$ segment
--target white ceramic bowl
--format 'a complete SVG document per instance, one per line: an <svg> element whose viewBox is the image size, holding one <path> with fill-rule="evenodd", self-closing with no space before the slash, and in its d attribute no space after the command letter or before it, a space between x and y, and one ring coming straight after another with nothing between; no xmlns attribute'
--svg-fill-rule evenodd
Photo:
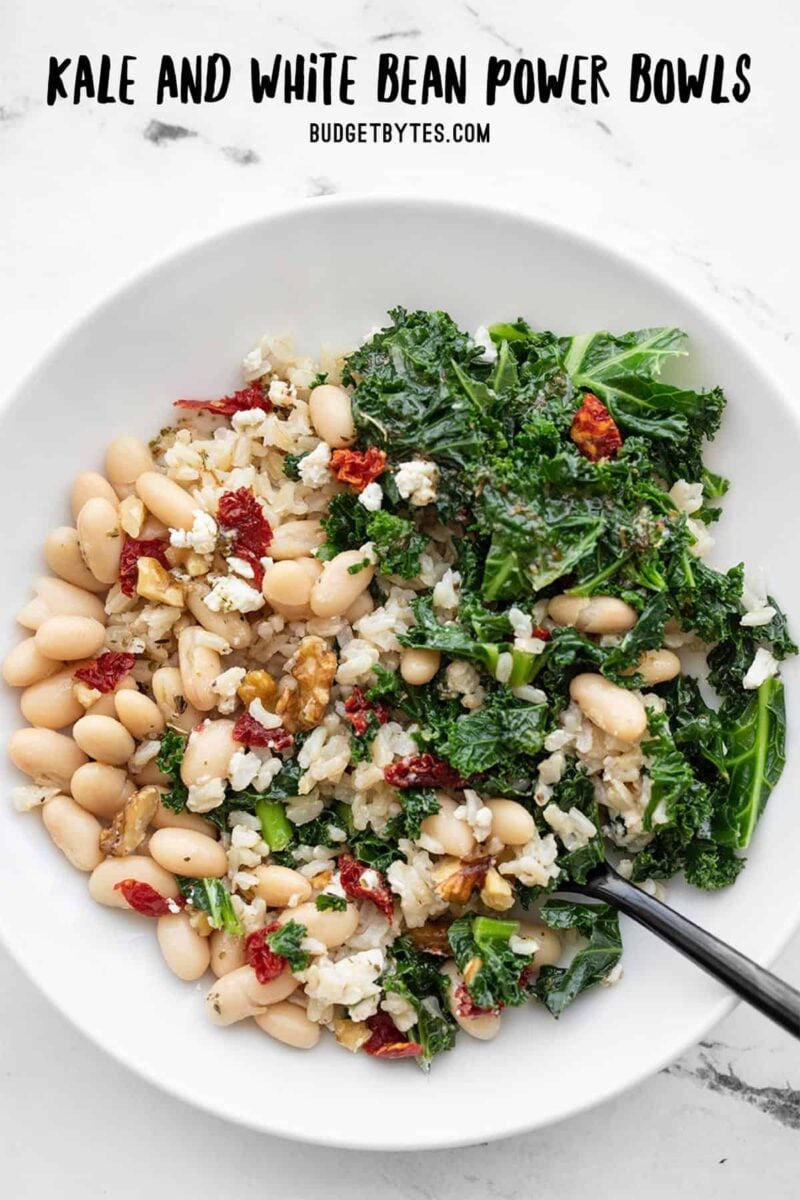
<svg viewBox="0 0 800 1200"><path fill-rule="evenodd" d="M692 381L726 386L730 407L710 462L733 478L715 561L763 563L775 594L800 623L800 582L794 549L800 498L800 429L796 415L749 353L689 299L639 266L552 225L482 208L427 201L345 200L314 204L234 230L169 260L107 301L68 335L0 413L3 554L2 623L4 644L18 637L13 614L28 595L28 581L42 570L40 547L47 530L68 520L67 491L76 471L101 467L104 445L115 435L129 431L147 438L169 421L171 400L182 395L212 395L236 386L240 359L264 331L293 331L311 352L323 341L354 345L394 305L446 309L466 328L523 315L536 325L567 332L676 323L691 333L693 353L687 372ZM50 844L36 814L18 816L5 801L1 806L0 932L13 954L55 1005L100 1046L156 1085L230 1120L289 1137L338 1146L407 1149L480 1142L551 1123L620 1092L678 1056L730 1008L730 996L675 953L625 921L624 982L612 989L598 989L575 1004L559 1022L533 1006L506 1015L500 1039L486 1046L461 1037L456 1051L437 1060L428 1078L408 1063L380 1063L324 1041L311 1053L294 1052L264 1037L254 1026L214 1029L204 1018L202 999L208 983L181 984L162 965L152 926L146 920L89 903L85 881ZM734 889L710 896L671 886L670 901L762 963L773 958L800 920L795 854L800 835L798 759L794 755L758 829L748 867ZM15 695L3 689L1 720L8 731L19 723ZM790 743L796 727L792 663L788 670ZM17 779L3 763L4 795Z"/></svg>

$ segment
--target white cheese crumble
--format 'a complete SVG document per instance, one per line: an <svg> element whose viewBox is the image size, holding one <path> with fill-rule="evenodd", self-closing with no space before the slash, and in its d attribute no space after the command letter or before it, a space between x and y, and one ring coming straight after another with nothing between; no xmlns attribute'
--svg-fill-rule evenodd
<svg viewBox="0 0 800 1200"><path fill-rule="evenodd" d="M368 512L375 512L381 509L383 500L383 492L380 485L375 481L368 484L358 495L358 501Z"/></svg>
<svg viewBox="0 0 800 1200"><path fill-rule="evenodd" d="M557 834L569 852L582 848L597 834L597 828L593 822L574 806L567 811L562 810L558 805L551 803L544 808L543 813L544 818L548 824Z"/></svg>
<svg viewBox="0 0 800 1200"><path fill-rule="evenodd" d="M436 499L439 474L438 468L434 462L419 460L413 460L399 464L395 473L395 483L401 497L408 500L412 505L421 507L431 503Z"/></svg>
<svg viewBox="0 0 800 1200"><path fill-rule="evenodd" d="M441 579L436 583L432 593L432 606L437 609L448 610L457 609L459 601L459 589L461 582L461 573L448 567Z"/></svg>
<svg viewBox="0 0 800 1200"><path fill-rule="evenodd" d="M201 555L210 555L215 551L218 533L218 528L214 517L208 513L198 509L195 513L191 530L187 530L170 528L169 533L170 545L176 548L191 549Z"/></svg>
<svg viewBox="0 0 800 1200"><path fill-rule="evenodd" d="M223 803L225 796L225 781L220 778L213 778L189 787L186 806L191 812L204 813L213 810Z"/></svg>
<svg viewBox="0 0 800 1200"><path fill-rule="evenodd" d="M515 934L509 938L509 947L513 953L524 956L532 956L540 949L540 943L536 938L530 937L525 937Z"/></svg>
<svg viewBox="0 0 800 1200"><path fill-rule="evenodd" d="M490 836L492 827L492 812L483 802L478 793L470 789L465 789L464 794L465 803L456 808L454 814L456 819L464 821L472 830L477 842L483 842Z"/></svg>
<svg viewBox="0 0 800 1200"><path fill-rule="evenodd" d="M679 478L668 493L678 511L690 515L699 510L703 503L703 486L702 482L691 483Z"/></svg>
<svg viewBox="0 0 800 1200"><path fill-rule="evenodd" d="M770 651L763 647L759 647L756 652L753 661L746 674L743 681L743 687L747 690L756 690L766 680L778 674L779 666L777 661Z"/></svg>
<svg viewBox="0 0 800 1200"><path fill-rule="evenodd" d="M233 575L217 578L212 589L205 598L205 603L212 612L229 612L236 611L242 613L255 612L264 606L265 600L262 594L243 580Z"/></svg>
<svg viewBox="0 0 800 1200"><path fill-rule="evenodd" d="M315 449L301 458L298 465L298 474L300 479L306 486L316 489L323 487L330 483L332 478L329 466L331 455L331 447L322 440Z"/></svg>
<svg viewBox="0 0 800 1200"><path fill-rule="evenodd" d="M482 325L478 327L473 336L473 340L477 346L483 350L482 359L487 362L496 362L498 355L497 348L492 340L487 327Z"/></svg>
<svg viewBox="0 0 800 1200"><path fill-rule="evenodd" d="M245 668L239 667L232 667L220 673L212 683L212 690L219 698L217 708L221 714L227 715L233 712L236 706L237 698L237 690L243 680L246 673Z"/></svg>
<svg viewBox="0 0 800 1200"><path fill-rule="evenodd" d="M255 575L254 569L250 563L244 559L234 556L225 559L229 571L247 580L252 580Z"/></svg>
<svg viewBox="0 0 800 1200"><path fill-rule="evenodd" d="M767 592L765 574L762 568L745 571L742 593L742 603L746 611L739 624L746 627L760 627L768 624L776 614L775 608L769 604L769 600Z"/></svg>

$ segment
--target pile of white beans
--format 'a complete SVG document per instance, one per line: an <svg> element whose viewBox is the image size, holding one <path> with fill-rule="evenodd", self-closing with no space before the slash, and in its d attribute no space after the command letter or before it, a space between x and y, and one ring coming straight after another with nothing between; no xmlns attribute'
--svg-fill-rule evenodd
<svg viewBox="0 0 800 1200"><path fill-rule="evenodd" d="M44 557L50 573L34 582L35 595L17 614L28 635L8 653L3 666L4 682L21 690L20 707L27 724L10 737L9 754L17 768L47 790L42 807L43 825L53 842L75 868L89 875L89 895L102 906L130 908L117 884L133 878L176 902L181 894L175 876L224 879L228 869L226 850L211 822L192 812L174 813L157 799L150 826L133 854L105 856L100 838L136 792L167 783L152 760L137 769L132 764L138 743L160 738L168 727L190 734L180 773L186 787L223 777L234 750L233 718L212 715L220 699L213 686L223 667L223 651L208 642L211 633L237 652L246 650L254 636L250 619L238 612L212 612L195 591L163 601L186 606L170 663L151 670L141 661L109 694L89 693L75 684L74 670L103 652L106 642L105 596L117 581L123 537L166 539L170 529L191 530L199 502L184 488L157 469L147 445L133 437L119 437L107 449L104 474L91 471L78 475L70 495L74 523L54 530L45 540ZM297 979L288 971L263 985L245 960L244 939L203 925L189 909L177 908L156 920L157 939L166 964L182 980L198 980L210 969L217 979L206 1000L212 1022L224 1026L250 1017L269 1036L294 1047L311 1048L319 1038L320 1026L307 1017ZM364 559L361 551L347 551L322 564L313 554L324 538L319 521L291 519L276 527L262 589L269 609L291 620L344 616L352 622L371 610L372 566L351 574L349 568ZM311 937L333 951L347 944L360 921L357 906L348 902L343 911L317 911L312 883L297 871L271 863L256 867L253 894L267 905L267 920L301 922ZM645 709L638 696L593 673L572 680L571 697L594 723L613 737L634 742L646 729ZM588 635L622 634L635 624L636 612L614 597L576 598L564 595L551 600L548 615L555 624L572 625ZM352 445L355 435L349 397L342 388L327 384L313 389L308 405L316 433L334 449ZM439 812L423 821L423 832L441 847L444 863L456 865L479 850L470 826L455 816L456 800L442 793ZM488 799L494 840L510 850L524 846L534 835L534 820L524 806L506 798ZM400 674L411 686L430 682L441 668L439 652L408 648L400 658ZM543 925L523 921L519 933L538 942L534 966L557 962L562 951L558 936ZM675 655L667 649L647 653L638 668L649 685L672 678L681 667ZM499 1014L461 1015L453 999L452 1012L462 1029L481 1040L495 1036L499 1028ZM443 967L455 985L462 981L453 961ZM172 551L175 566L184 560Z"/></svg>

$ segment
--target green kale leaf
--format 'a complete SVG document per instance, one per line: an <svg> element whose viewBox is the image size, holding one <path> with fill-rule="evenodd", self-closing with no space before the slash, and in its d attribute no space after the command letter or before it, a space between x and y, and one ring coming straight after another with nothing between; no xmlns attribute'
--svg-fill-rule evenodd
<svg viewBox="0 0 800 1200"><path fill-rule="evenodd" d="M542 906L541 919L551 928L558 930L575 929L589 940L576 954L567 968L548 965L541 967L534 985L534 993L555 1017L559 1017L581 992L605 979L621 960L622 944L617 913L608 904L589 905L553 899Z"/></svg>

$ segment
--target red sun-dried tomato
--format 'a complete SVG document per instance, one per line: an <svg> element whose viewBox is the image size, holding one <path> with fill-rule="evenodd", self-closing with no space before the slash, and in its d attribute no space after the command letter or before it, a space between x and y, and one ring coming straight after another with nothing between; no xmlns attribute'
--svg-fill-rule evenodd
<svg viewBox="0 0 800 1200"><path fill-rule="evenodd" d="M238 390L232 395L213 400L180 399L174 402L175 407L193 410L203 410L222 415L230 416L238 412L259 408L269 412L273 406L260 385L254 384L243 389Z"/></svg>
<svg viewBox="0 0 800 1200"><path fill-rule="evenodd" d="M366 451L342 449L335 450L331 456L330 465L332 472L340 482L350 484L358 494L370 483L380 476L386 468L387 456L385 452L374 447L370 447Z"/></svg>
<svg viewBox="0 0 800 1200"><path fill-rule="evenodd" d="M266 554L274 533L264 514L261 506L250 488L243 487L234 491L224 492L219 499L217 517L220 528L231 538L233 554L249 563L254 572L253 587L260 588L263 581L264 571L261 560Z"/></svg>
<svg viewBox="0 0 800 1200"><path fill-rule="evenodd" d="M281 726L273 728L268 728L251 716L248 712L244 712L236 719L232 733L233 740L247 747L268 747L279 751L287 749L293 745L294 739L292 734Z"/></svg>
<svg viewBox="0 0 800 1200"><path fill-rule="evenodd" d="M137 565L140 557L150 557L156 559L165 569L169 569L171 565L166 557L167 541L160 539L138 539L127 537L123 545L120 557L119 574L120 588L127 597L134 594L138 578L138 572Z"/></svg>
<svg viewBox="0 0 800 1200"><path fill-rule="evenodd" d="M163 896L149 884L130 878L121 881L114 885L114 890L119 890L130 907L140 914L153 917L159 917L174 912L176 906L181 907L185 904L183 897L173 900Z"/></svg>
<svg viewBox="0 0 800 1200"><path fill-rule="evenodd" d="M606 458L614 458L623 444L619 429L607 409L593 393L585 393L580 407L575 414L571 428L571 437L582 455L593 462Z"/></svg>
<svg viewBox="0 0 800 1200"><path fill-rule="evenodd" d="M280 927L277 921L248 935L245 941L245 953L246 961L254 970L259 983L265 984L278 977L283 971L287 964L287 960L281 955L273 951L266 941L267 935Z"/></svg>
<svg viewBox="0 0 800 1200"><path fill-rule="evenodd" d="M360 736L366 733L374 721L378 726L385 724L389 716L388 707L382 702L368 700L361 688L355 686L350 696L344 703L346 719L350 722L355 733Z"/></svg>
<svg viewBox="0 0 800 1200"><path fill-rule="evenodd" d="M75 671L74 678L103 693L113 692L118 684L134 667L136 660L135 655L129 653L113 652L105 652L96 659Z"/></svg>
<svg viewBox="0 0 800 1200"><path fill-rule="evenodd" d="M440 787L461 790L469 786L469 781L463 779L453 767L429 753L410 756L383 768L385 781L399 789L424 787Z"/></svg>
<svg viewBox="0 0 800 1200"><path fill-rule="evenodd" d="M346 895L355 900L370 900L391 922L394 912L393 897L382 873L375 868L354 859L349 855L341 855L337 863L342 888Z"/></svg>
<svg viewBox="0 0 800 1200"><path fill-rule="evenodd" d="M384 1012L378 1012L365 1021L371 1031L371 1035L361 1048L370 1055L386 1059L397 1059L420 1056L423 1047L418 1043L409 1041L397 1028L389 1015Z"/></svg>
<svg viewBox="0 0 800 1200"><path fill-rule="evenodd" d="M455 1004L458 1015L462 1018L470 1018L485 1015L498 1015L502 1010L503 1004L493 1007L481 1007L475 1004L465 983L461 982L455 990L454 995Z"/></svg>
<svg viewBox="0 0 800 1200"><path fill-rule="evenodd" d="M542 626L535 626L532 630L532 637L545 641L551 640L551 631Z"/></svg>

